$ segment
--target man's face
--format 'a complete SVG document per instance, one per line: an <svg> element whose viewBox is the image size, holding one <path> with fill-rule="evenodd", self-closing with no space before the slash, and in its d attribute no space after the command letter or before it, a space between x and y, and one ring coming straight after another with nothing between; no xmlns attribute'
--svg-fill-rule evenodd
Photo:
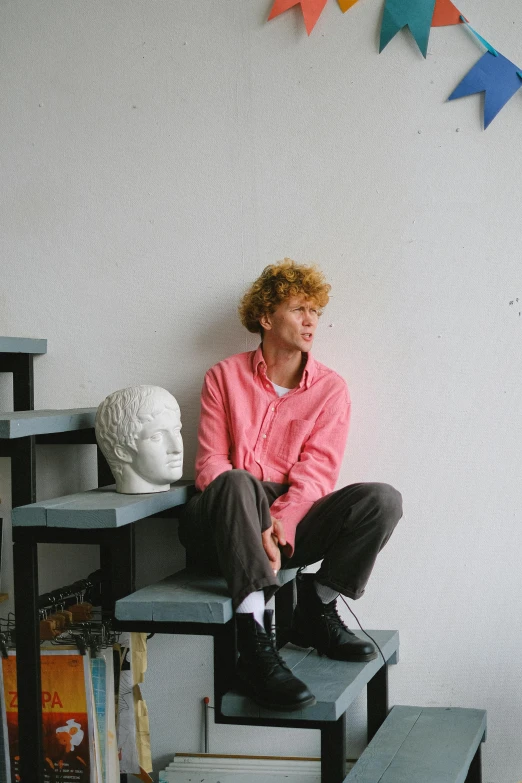
<svg viewBox="0 0 522 783"><path fill-rule="evenodd" d="M292 350L298 350L302 352L307 352L311 350L319 316L319 311L316 303L312 300L308 300L303 296L295 296L281 303L272 314L266 317L266 323L261 322L270 342L281 349Z"/></svg>
<svg viewBox="0 0 522 783"><path fill-rule="evenodd" d="M173 483L181 478L183 466L183 444L181 432L180 410L165 410L151 421L145 422L135 442L135 450L128 450L131 457L131 465L136 474L152 484L160 485Z"/></svg>

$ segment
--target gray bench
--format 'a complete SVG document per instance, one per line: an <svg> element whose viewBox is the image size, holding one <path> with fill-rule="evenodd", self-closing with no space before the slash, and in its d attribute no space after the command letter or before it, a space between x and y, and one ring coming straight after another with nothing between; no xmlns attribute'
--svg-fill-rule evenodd
<svg viewBox="0 0 522 783"><path fill-rule="evenodd" d="M456 708L429 708L406 706L395 706L373 739L345 779L345 783L481 783L480 749L486 733L486 714L484 710Z"/></svg>

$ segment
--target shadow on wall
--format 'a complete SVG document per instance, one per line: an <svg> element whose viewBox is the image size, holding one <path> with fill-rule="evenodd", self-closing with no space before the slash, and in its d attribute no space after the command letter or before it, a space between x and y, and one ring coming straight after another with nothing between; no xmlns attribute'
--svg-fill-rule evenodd
<svg viewBox="0 0 522 783"><path fill-rule="evenodd" d="M206 304L202 305L200 310L195 314L192 329L188 330L192 337L190 344L187 348L187 357L194 361L195 366L204 368L201 377L202 382L204 372L217 362L235 353L256 348L259 343L259 337L248 332L241 324L237 311L239 299L228 297L220 301L211 300Z"/></svg>
<svg viewBox="0 0 522 783"><path fill-rule="evenodd" d="M215 295L198 304L188 322L178 325L172 336L172 358L178 369L174 374L177 382L169 383L166 379L162 385L173 393L181 409L185 452L184 465L184 478L194 478L194 464L197 442L197 424L199 419L201 390L205 373L210 367L230 355L257 347L260 339L255 335L250 335L241 324L237 312L237 300L228 294L220 299Z"/></svg>

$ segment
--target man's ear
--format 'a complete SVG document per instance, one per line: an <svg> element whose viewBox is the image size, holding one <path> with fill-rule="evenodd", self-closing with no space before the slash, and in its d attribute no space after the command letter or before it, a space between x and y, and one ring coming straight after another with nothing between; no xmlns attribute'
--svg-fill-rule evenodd
<svg viewBox="0 0 522 783"><path fill-rule="evenodd" d="M114 452L116 456L120 461L128 463L132 463L132 456L130 453L128 448L122 445L118 444L114 447Z"/></svg>
<svg viewBox="0 0 522 783"><path fill-rule="evenodd" d="M265 330L271 330L272 326L272 324L271 317L269 313L265 313L259 318L259 322L264 331Z"/></svg>

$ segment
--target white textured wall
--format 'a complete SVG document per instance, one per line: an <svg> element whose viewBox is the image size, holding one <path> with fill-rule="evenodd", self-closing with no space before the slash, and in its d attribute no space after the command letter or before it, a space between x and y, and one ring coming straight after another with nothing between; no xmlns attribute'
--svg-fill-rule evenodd
<svg viewBox="0 0 522 783"><path fill-rule="evenodd" d="M270 0L186 2L179 0L3 0L0 10L1 257L0 334L49 338L49 354L36 361L36 402L39 407L96 405L108 392L131 383L152 382L171 388L181 402L189 475L194 454L199 389L205 368L226 355L255 345L235 319L238 295L268 262L287 256L321 263L333 285L333 296L316 343L315 355L347 378L353 397L353 428L340 480L387 480L403 490L406 516L380 560L366 596L354 607L365 626L400 628L403 658L391 675L393 702L486 707L490 715L484 781L514 783L522 778L522 691L519 678L522 523L520 483L520 358L522 307L522 269L520 262L521 94L513 99L485 133L481 128L481 97L446 103L445 98L482 53L463 28L434 29L426 62L405 32L377 56L381 0L361 0L345 17L331 0L309 40L297 9L265 25ZM211 690L209 640L156 638L151 643L147 691L157 769L175 752L201 749L199 700ZM316 733L214 727L211 746L214 752L318 753ZM518 0L469 1L463 11L505 56L522 63L522 24ZM40 454L42 496L66 483L48 449ZM80 450L67 480L73 488L94 484L89 453ZM176 556L157 564L150 541L140 580L168 571ZM49 550L43 556L43 581L58 579Z"/></svg>

